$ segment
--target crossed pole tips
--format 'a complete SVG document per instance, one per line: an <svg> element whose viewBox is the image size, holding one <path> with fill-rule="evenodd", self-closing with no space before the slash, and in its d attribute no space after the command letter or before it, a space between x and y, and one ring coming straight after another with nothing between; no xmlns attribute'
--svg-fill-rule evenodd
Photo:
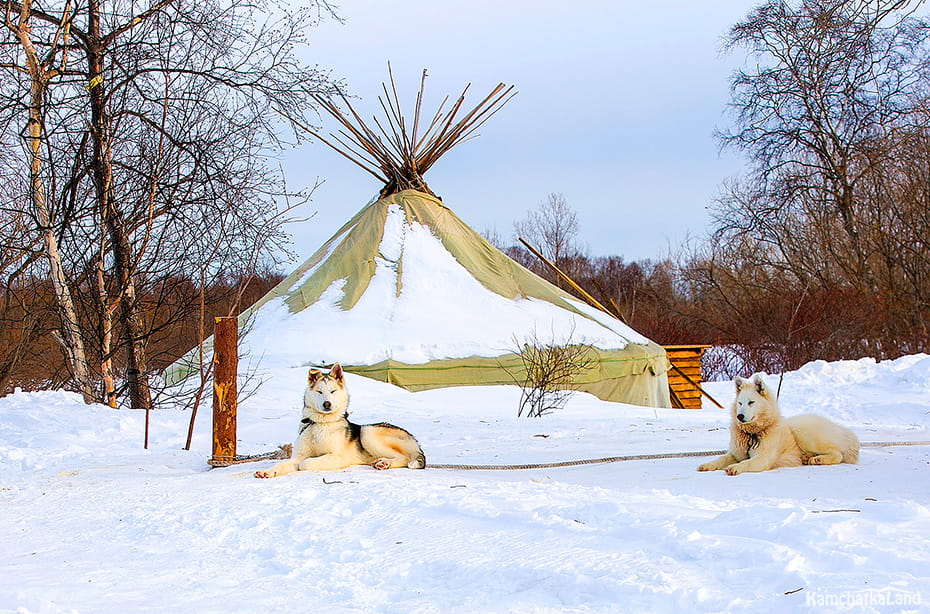
<svg viewBox="0 0 930 614"><path fill-rule="evenodd" d="M384 116L380 119L374 115L369 123L365 122L342 91L336 95L344 110L330 97L313 95L322 109L336 120L343 128L325 135L293 118L287 118L303 130L376 178L383 182L382 197L407 189L416 189L433 195L422 177L439 158L458 144L476 137L478 129L516 95L515 86L500 83L476 105L469 110L465 110L465 98L471 84L466 85L462 92L448 108L450 97L446 95L428 123L421 122L427 70L423 70L410 122L405 118L390 64L388 64L389 81L382 84L382 93L377 99Z"/></svg>

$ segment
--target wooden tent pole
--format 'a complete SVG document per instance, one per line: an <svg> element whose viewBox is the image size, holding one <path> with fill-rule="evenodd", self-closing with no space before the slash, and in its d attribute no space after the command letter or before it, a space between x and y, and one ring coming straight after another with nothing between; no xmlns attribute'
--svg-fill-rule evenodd
<svg viewBox="0 0 930 614"><path fill-rule="evenodd" d="M627 324L626 318L622 314L620 309L612 297L610 297L601 285L596 278L592 278L591 281L601 296L610 306L612 315L614 315L623 323Z"/></svg>
<svg viewBox="0 0 930 614"><path fill-rule="evenodd" d="M603 312L618 318L622 321L623 318L613 313L582 288L571 278L521 237L517 238L531 253L542 261L554 271L563 281L571 286L575 291L579 293L584 300L597 309Z"/></svg>
<svg viewBox="0 0 930 614"><path fill-rule="evenodd" d="M671 402L673 408L678 409L685 409L684 405L682 401L674 389L669 384L669 393Z"/></svg>
<svg viewBox="0 0 930 614"><path fill-rule="evenodd" d="M232 462L236 456L237 388L237 341L238 319L234 317L216 317L214 335L213 396L213 450L212 463Z"/></svg>
<svg viewBox="0 0 930 614"><path fill-rule="evenodd" d="M694 387L704 396L708 398L712 402L720 409L724 409L725 408L703 389L702 386L695 382L681 369L670 360L669 363L673 369Z"/></svg>

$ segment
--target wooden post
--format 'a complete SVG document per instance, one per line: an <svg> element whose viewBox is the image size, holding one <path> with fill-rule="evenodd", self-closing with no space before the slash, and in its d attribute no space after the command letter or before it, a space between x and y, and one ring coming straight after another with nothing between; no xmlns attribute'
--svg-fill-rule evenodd
<svg viewBox="0 0 930 614"><path fill-rule="evenodd" d="M213 455L211 464L221 464L233 462L236 456L237 366L237 317L219 317L215 319L214 340L214 365L213 369L214 381L213 406Z"/></svg>

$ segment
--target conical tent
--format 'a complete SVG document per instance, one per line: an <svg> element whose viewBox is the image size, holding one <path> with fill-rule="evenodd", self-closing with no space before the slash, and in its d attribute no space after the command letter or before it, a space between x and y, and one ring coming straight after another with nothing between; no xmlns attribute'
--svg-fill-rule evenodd
<svg viewBox="0 0 930 614"><path fill-rule="evenodd" d="M607 400L654 406L669 406L665 351L618 320L583 303L517 264L482 238L436 198L412 189L380 199L364 208L308 260L240 316L245 353L264 367L342 364L347 371L415 390L462 385L513 384L522 372L522 361L516 352L520 344L532 338L546 343L575 343L593 346L591 366L576 380L577 387ZM195 356L176 362L166 374L169 384L181 380L196 369Z"/></svg>
<svg viewBox="0 0 930 614"><path fill-rule="evenodd" d="M240 351L264 367L325 366L339 361L345 370L415 390L464 385L513 384L525 375L518 349L525 343L589 346L586 370L574 380L575 387L606 400L653 406L670 407L666 372L669 366L664 349L611 316L579 300L520 266L482 238L429 191L420 175L444 151L467 136L505 98L500 86L458 124L452 121L461 104L462 97L444 117L438 112L423 138L416 135L422 84L412 131L408 135L395 97L382 104L399 133L392 136L393 152L358 120L350 123L330 102L323 105L348 128L355 149L336 149L385 182L381 197L361 210L326 243L274 289L239 316L240 327L248 332L241 338ZM197 370L197 353L191 352L166 370L166 381L172 385Z"/></svg>

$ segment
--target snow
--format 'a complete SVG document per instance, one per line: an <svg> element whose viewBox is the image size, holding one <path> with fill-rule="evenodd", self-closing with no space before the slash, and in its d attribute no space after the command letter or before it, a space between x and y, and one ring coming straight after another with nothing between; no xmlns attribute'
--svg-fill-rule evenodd
<svg viewBox="0 0 930 614"><path fill-rule="evenodd" d="M252 364L263 369L340 362L353 365L374 364L389 359L409 364L422 364L436 359L498 356L516 350L528 337L554 343L581 342L607 350L621 349L629 343L645 344L649 341L626 325L580 302L566 298L584 317L549 302L532 298L507 299L486 289L443 245L427 226L406 218L401 206L389 205L373 276L363 295L351 309L342 311L346 279L335 280L312 305L292 314L283 297L270 300L254 314L250 332L241 340ZM307 272L300 283L310 278Z"/></svg>
<svg viewBox="0 0 930 614"><path fill-rule="evenodd" d="M700 458L649 460L526 471L398 470L379 472L367 467L258 480L250 475L269 461L209 470L205 462L210 453L209 406L201 409L191 452L181 451L190 414L169 408L152 412L151 450L142 450L144 413L83 404L78 396L62 391L17 392L0 399L0 612L37 612L533 612L926 611L930 600L930 446L865 447L859 465L790 468L738 476L694 471ZM728 412L711 407L688 411L610 404L580 393L561 412L539 419L515 418L518 390L512 387L457 388L416 393L348 375L355 422L390 421L415 432L431 462L499 464L556 461L620 455L721 449L726 445ZM930 355L914 355L891 361L816 362L784 377L782 397L785 415L814 410L854 429L863 441L921 441L930 439ZM239 408L239 452L258 453L294 439L305 368L280 369ZM712 383L707 390L725 405L732 398L731 383Z"/></svg>

